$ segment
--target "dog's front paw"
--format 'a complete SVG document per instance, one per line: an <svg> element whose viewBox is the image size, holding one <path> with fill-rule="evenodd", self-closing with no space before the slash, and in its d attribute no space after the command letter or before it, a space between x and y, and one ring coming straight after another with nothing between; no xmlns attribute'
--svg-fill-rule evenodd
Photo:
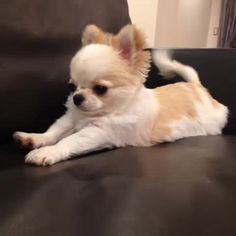
<svg viewBox="0 0 236 236"><path fill-rule="evenodd" d="M13 135L14 140L23 148L31 150L46 145L46 143L47 137L43 134L30 133L20 132L15 132Z"/></svg>
<svg viewBox="0 0 236 236"><path fill-rule="evenodd" d="M37 149L33 150L26 155L25 162L27 163L39 165L45 166L52 165L60 161L60 156L58 150L52 146L47 146L49 147L44 147Z"/></svg>

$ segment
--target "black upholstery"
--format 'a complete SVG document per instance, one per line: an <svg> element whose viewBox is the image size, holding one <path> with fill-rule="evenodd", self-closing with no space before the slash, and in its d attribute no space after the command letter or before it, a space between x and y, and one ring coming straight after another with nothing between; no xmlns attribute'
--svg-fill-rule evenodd
<svg viewBox="0 0 236 236"><path fill-rule="evenodd" d="M0 201L1 206L0 217L0 235L6 236L11 235L49 235L74 235L128 236L159 235L163 236L176 235L180 236L199 235L230 236L236 234L235 218L236 214L236 154L235 136L214 136L210 137L198 137L181 140L177 142L149 148L130 147L119 149L68 161L48 168L25 166L22 161L23 154L13 149L11 145L4 145L0 151L0 156L5 159L5 166L0 172L0 184L1 188Z"/></svg>
<svg viewBox="0 0 236 236"><path fill-rule="evenodd" d="M192 235L205 236L229 236L236 235L236 159L235 96L236 52L231 50L174 50L177 59L193 66L199 71L202 81L218 99L230 107L231 113L225 136L195 137L181 140L174 143L145 148L137 147L129 147L95 153L58 164L51 167L37 167L23 164L25 152L18 149L12 142L11 135L14 130L41 131L47 128L63 111L63 102L67 96L68 65L71 57L79 47L80 33L85 24L95 22L106 30L116 32L123 25L129 22L126 0L113 1L71 0L9 0L0 2L0 70L1 74L0 95L0 141L0 236L14 236L18 235L29 236L76 236L80 235L87 236L93 235L100 236L188 236ZM160 86L169 81L163 80L157 75L157 69L153 66L147 83L148 87Z"/></svg>

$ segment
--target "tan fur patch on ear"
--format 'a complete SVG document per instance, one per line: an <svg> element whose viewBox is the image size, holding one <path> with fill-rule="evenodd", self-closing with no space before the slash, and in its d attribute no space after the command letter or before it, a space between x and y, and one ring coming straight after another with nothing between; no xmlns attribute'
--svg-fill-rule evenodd
<svg viewBox="0 0 236 236"><path fill-rule="evenodd" d="M132 47L133 53L130 62L130 66L132 67L133 71L133 73L137 74L139 76L143 77L143 83L149 71L150 67L151 56L149 51L144 51L145 48L147 48L146 38L143 32L134 25L126 25L126 26L122 28L118 34L111 39L111 44L115 49L119 50L119 40L120 34L126 31L126 33L130 33L132 36L132 42L133 49Z"/></svg>
<svg viewBox="0 0 236 236"><path fill-rule="evenodd" d="M132 57L130 61L130 67L133 73L142 78L144 83L150 68L151 55L149 51L142 50L148 47L147 46L145 35L136 26L132 25L127 25L122 28L118 34L114 36L113 34L104 32L98 27L94 25L88 25L85 29L82 36L82 46L86 46L86 45L94 43L99 44L103 44L111 46L115 49L119 51L119 38L121 33L128 33L132 35L132 39L133 51Z"/></svg>
<svg viewBox="0 0 236 236"><path fill-rule="evenodd" d="M135 56L134 59L133 64L134 68L146 77L149 71L150 66L151 56L149 51L145 51L143 50L147 48L147 45L146 38L143 32L135 27L134 28L134 34L135 46L137 51Z"/></svg>
<svg viewBox="0 0 236 236"><path fill-rule="evenodd" d="M83 32L82 37L82 46L85 46L89 44L95 43L102 44L106 44L107 40L107 38L106 33L105 33L98 27L94 25L88 25Z"/></svg>

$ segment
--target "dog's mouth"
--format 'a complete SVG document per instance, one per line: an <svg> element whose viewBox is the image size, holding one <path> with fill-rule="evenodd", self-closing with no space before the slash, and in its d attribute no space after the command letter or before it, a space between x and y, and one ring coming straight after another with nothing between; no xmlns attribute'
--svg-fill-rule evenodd
<svg viewBox="0 0 236 236"><path fill-rule="evenodd" d="M87 107L81 106L77 108L79 109L79 110L84 113L89 114L93 114L97 113L100 109L88 109Z"/></svg>
<svg viewBox="0 0 236 236"><path fill-rule="evenodd" d="M92 110L82 106L77 108L85 115L88 116L102 116L107 114L108 113L104 111L100 108Z"/></svg>
<svg viewBox="0 0 236 236"><path fill-rule="evenodd" d="M77 108L83 112L89 113L91 112L95 112L100 109L90 109L85 106L81 105L78 107Z"/></svg>

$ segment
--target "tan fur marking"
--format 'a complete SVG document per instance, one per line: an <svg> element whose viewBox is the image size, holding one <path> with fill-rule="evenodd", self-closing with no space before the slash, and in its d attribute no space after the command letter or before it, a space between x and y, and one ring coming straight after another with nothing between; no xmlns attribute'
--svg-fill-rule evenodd
<svg viewBox="0 0 236 236"><path fill-rule="evenodd" d="M88 25L85 29L82 36L82 46L86 46L86 45L94 43L103 44L107 44L107 36L105 32L104 32L98 27L94 25Z"/></svg>
<svg viewBox="0 0 236 236"><path fill-rule="evenodd" d="M145 75L149 72L150 60L150 52L148 51L144 51L143 49L147 48L147 44L145 36L143 32L138 29L134 26L133 27L134 33L135 45L137 52L134 58L133 63L134 69Z"/></svg>
<svg viewBox="0 0 236 236"><path fill-rule="evenodd" d="M147 45L145 36L142 31L138 29L133 25L127 25L122 28L120 32L116 35L110 34L112 33L107 33L103 32L100 28L94 25L88 25L85 29L83 33L82 40L82 45L85 46L92 43L103 44L111 46L115 49L119 51L119 35L122 30L124 30L133 34L134 43L133 47L134 53L130 62L129 68L132 70L131 73L135 74L141 78L142 78L142 82L144 82L149 71L150 67L151 56L149 51L144 51L143 49L147 48Z"/></svg>
<svg viewBox="0 0 236 236"><path fill-rule="evenodd" d="M202 101L199 91L200 90L202 89L202 85L197 84L193 83L188 83L188 87L190 90L192 94L192 95L196 101L200 102Z"/></svg>
<svg viewBox="0 0 236 236"><path fill-rule="evenodd" d="M211 102L213 106L213 107L218 108L219 108L221 104L216 100L214 99L206 88L204 88L204 91L208 97Z"/></svg>
<svg viewBox="0 0 236 236"><path fill-rule="evenodd" d="M133 34L134 43L133 46L134 53L131 60L130 65L132 69L132 73L137 74L137 75L142 77L144 82L147 75L149 71L150 67L151 56L149 51L144 51L145 48L147 48L147 45L145 36L142 31L136 28L136 26L132 25L128 25L121 29L121 30L117 35L112 38L111 42L111 46L114 48L119 51L119 37L122 30L125 30Z"/></svg>
<svg viewBox="0 0 236 236"><path fill-rule="evenodd" d="M194 103L200 101L200 96L197 90L198 88L194 85L190 83L178 83L174 84L168 85L155 89L157 99L160 105L160 109L157 115L155 123L153 130L153 140L156 142L161 142L168 139L171 133L169 126L172 122L179 120L183 117L186 117L190 119L195 119L197 115L197 112L194 106Z"/></svg>

